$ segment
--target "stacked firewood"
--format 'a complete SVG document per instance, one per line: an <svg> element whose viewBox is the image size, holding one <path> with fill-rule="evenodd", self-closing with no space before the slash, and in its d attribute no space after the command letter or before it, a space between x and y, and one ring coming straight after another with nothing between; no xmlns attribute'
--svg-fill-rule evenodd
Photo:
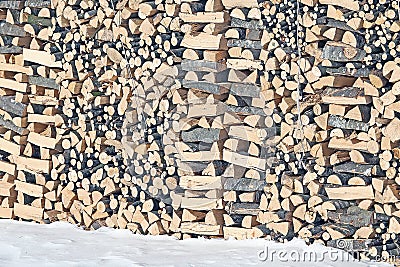
<svg viewBox="0 0 400 267"><path fill-rule="evenodd" d="M1 165L0 169L2 173L1 189L1 217L11 218L15 216L24 219L40 221L47 220L52 216L55 205L53 197L56 191L60 189L60 181L51 179L50 175L53 165L53 155L62 152L59 124L58 110L59 86L55 80L62 67L61 62L58 61L63 54L49 43L53 30L52 26L53 20L49 1L7 1L1 2L2 18L0 29L2 42L0 58L1 88L0 110L1 138Z"/></svg>
<svg viewBox="0 0 400 267"><path fill-rule="evenodd" d="M283 241L299 236L310 243L318 242L371 256L399 255L398 236L400 232L399 193L400 87L400 22L398 1L316 0L258 0L148 1L123 0L117 1L23 0L19 1L0 1L0 172L0 217L47 222L64 219L92 230L104 225L146 234L172 234L178 237L209 236L244 238L265 237Z"/></svg>
<svg viewBox="0 0 400 267"><path fill-rule="evenodd" d="M139 86L136 80L150 74L160 61L161 56L152 43L155 38L144 41L137 34L137 30L152 28L149 16L154 14L151 6L124 2L94 2L87 4L81 3L74 5L69 2L59 1L55 7L64 25L59 29L62 36L66 27L71 27L64 38L60 38L58 42L65 52L63 61L65 72L59 75L61 89L65 93L60 98L64 122L62 126L67 129L63 137L63 153L57 156L58 164L52 173L64 186L61 196L64 212L58 216L93 229L103 224L111 227L128 228L135 232L156 234L165 233L163 225L168 222L165 218L161 222L161 214L156 213L160 205L143 192L136 178L128 174L131 161L127 158L128 150L123 150L123 119L134 89Z"/></svg>

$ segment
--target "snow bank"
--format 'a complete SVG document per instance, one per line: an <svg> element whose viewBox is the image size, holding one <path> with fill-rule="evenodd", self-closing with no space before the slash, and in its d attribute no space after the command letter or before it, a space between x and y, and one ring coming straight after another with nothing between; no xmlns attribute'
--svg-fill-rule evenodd
<svg viewBox="0 0 400 267"><path fill-rule="evenodd" d="M355 260L345 252L318 245L307 246L302 240L296 240L283 244L262 240L219 240L195 239L179 240L166 236L146 236L134 235L130 231L102 228L96 231L85 231L70 224L61 222L45 225L7 220L0 220L0 266L113 266L219 266L267 266L271 267L296 266L318 267L333 266L347 267L376 266L390 266L389 264L370 262L360 262Z"/></svg>

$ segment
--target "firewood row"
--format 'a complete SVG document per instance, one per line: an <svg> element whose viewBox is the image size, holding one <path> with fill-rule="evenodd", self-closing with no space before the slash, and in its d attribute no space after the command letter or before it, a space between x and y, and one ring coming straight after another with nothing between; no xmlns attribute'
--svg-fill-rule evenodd
<svg viewBox="0 0 400 267"><path fill-rule="evenodd" d="M398 2L382 0L298 0L259 0L139 1L131 0L109 1L24 0L0 2L0 171L0 217L47 223L61 219L93 230L103 226L128 229L141 234L169 234L181 238L201 236L244 239L262 237L283 242L297 237L373 257L379 255L389 258L399 254L400 212L399 172L400 86L400 23Z"/></svg>

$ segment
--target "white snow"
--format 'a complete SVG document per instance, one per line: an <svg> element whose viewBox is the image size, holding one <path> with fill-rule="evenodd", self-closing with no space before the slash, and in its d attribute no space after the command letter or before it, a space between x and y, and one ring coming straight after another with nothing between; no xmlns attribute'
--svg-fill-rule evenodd
<svg viewBox="0 0 400 267"><path fill-rule="evenodd" d="M262 240L245 240L195 239L177 240L168 236L146 236L134 235L130 231L102 228L96 231L85 231L68 223L58 222L47 225L42 225L26 222L20 222L8 220L0 220L0 266L113 266L219 266L272 266L314 267L333 266L343 267L380 266L391 266L387 264L367 261L358 262L344 252L319 245L307 246L303 241L296 239L288 243L283 244ZM310 262L297 256L314 250L317 256ZM265 257L265 253L259 253L265 249L270 257L264 261L259 260L259 255ZM325 261L321 260L325 254ZM275 253L273 258L270 256Z"/></svg>

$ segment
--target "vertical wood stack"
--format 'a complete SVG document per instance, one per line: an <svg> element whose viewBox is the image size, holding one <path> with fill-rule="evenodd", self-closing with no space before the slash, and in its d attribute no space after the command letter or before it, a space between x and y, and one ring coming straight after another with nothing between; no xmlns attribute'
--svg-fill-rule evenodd
<svg viewBox="0 0 400 267"><path fill-rule="evenodd" d="M0 148L2 156L0 169L3 175L1 183L2 192L1 217L10 218L18 217L22 219L41 221L49 221L56 208L53 197L54 193L60 189L60 181L51 179L50 173L52 169L52 157L61 151L61 142L59 128L58 105L59 87L55 80L62 67L59 59L63 56L55 50L49 41L53 31L52 25L54 21L49 1L5 1L0 4L2 11L2 19L0 28L1 40L0 58L1 116L0 121L1 127Z"/></svg>
<svg viewBox="0 0 400 267"><path fill-rule="evenodd" d="M13 0L0 2L0 217L37 221L43 223L64 220L93 229L103 226L131 229L134 233L169 234L182 238L202 236L246 238L265 237L283 241L299 236L309 242L320 242L331 246L386 256L399 255L398 239L400 232L399 158L400 32L399 8L396 1L376 0L361 1L317 0L262 0L140 1Z"/></svg>

